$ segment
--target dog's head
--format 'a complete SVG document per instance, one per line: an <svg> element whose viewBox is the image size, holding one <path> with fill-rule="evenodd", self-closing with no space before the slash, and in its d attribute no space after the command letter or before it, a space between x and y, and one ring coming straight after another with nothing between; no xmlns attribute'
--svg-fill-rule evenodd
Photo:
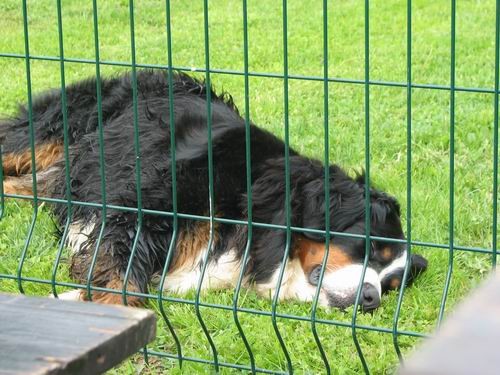
<svg viewBox="0 0 500 375"><path fill-rule="evenodd" d="M328 306L344 308L354 304L364 267L365 256L368 250L368 261L361 289L359 304L365 312L379 307L383 293L400 287L408 258L408 254L400 218L400 207L395 198L373 188L369 191L370 213L370 237L370 243L366 246L366 189L364 175L354 179L350 177L337 166L330 166L329 195L329 203L325 204L324 169L320 164L299 157L290 159L291 183L291 199L292 225L309 229L325 230L325 207L329 207L330 231L339 233L330 237L328 257L321 285L320 303ZM317 286L320 279L322 262L326 253L325 235L305 231L301 233L294 232L291 257L299 259L305 277L311 285ZM426 269L427 261L420 255L412 254L409 260L409 272L407 278L407 284L411 283L415 277ZM274 212L272 221L282 224L286 215L283 209L277 209L282 202L277 198L264 209L268 212ZM282 188L274 186L270 189L275 191Z"/></svg>
<svg viewBox="0 0 500 375"><path fill-rule="evenodd" d="M400 218L400 207L395 198L375 189L370 189L370 227L369 234L378 239L370 239L370 244L366 245L366 191L364 175L354 180L345 175L338 167L332 166L330 170L330 230L341 233L330 238L329 252L321 287L323 298L327 299L328 305L343 308L353 304L362 274L365 257L368 251L368 260L360 295L359 303L365 311L373 310L380 305L382 293L401 287L405 267L408 259L408 252L405 242L391 240L405 240ZM298 237L296 249L303 269L311 284L317 285L320 278L322 260L326 253L324 236L305 231L302 238ZM305 184L302 191L304 199L302 225L306 228L325 228L325 220L324 181L316 179ZM411 283L415 277L426 269L427 261L421 255L412 254L409 260L409 272L407 278L407 284Z"/></svg>

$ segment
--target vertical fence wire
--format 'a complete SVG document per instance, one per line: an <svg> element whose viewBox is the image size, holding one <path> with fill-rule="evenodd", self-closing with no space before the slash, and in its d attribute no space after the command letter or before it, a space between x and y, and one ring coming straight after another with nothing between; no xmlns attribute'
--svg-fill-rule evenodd
<svg viewBox="0 0 500 375"><path fill-rule="evenodd" d="M499 124L498 120L499 114L499 102L500 60L500 0L496 0L495 40L495 66L494 112L493 146L493 211L492 224L493 228L492 241L492 264L493 268L496 268L497 258L497 224L498 212L497 207L498 201L498 130Z"/></svg>
<svg viewBox="0 0 500 375"><path fill-rule="evenodd" d="M407 256L404 271L401 282L401 287L398 294L397 305L394 313L392 334L394 347L401 365L403 365L403 358L398 339L398 325L404 293L410 269L412 253L412 247L411 243L412 239L412 150L412 0L407 0L407 68L407 86L406 90L407 98L407 109L406 146L407 151L406 162L406 182L407 198L406 225L406 242Z"/></svg>
<svg viewBox="0 0 500 375"><path fill-rule="evenodd" d="M440 306L437 327L440 327L444 314L446 302L447 298L453 270L454 252L454 186L455 180L454 176L455 150L455 61L456 31L456 0L451 0L451 29L450 50L451 54L450 59L450 131L449 135L450 139L450 148L449 164L450 168L449 175L449 233L449 251L448 268Z"/></svg>
<svg viewBox="0 0 500 375"><path fill-rule="evenodd" d="M27 237L21 253L16 273L18 289L20 292L24 294L24 289L22 283L22 272L27 253L34 231L38 215L38 201L37 182L36 169L35 146L35 133L33 121L33 108L31 74L30 54L29 43L29 34L27 6L27 0L22 1L23 24L25 57L26 80L27 88L28 110L28 132L30 140L31 166L32 182L33 200L32 198L33 213Z"/></svg>
<svg viewBox="0 0 500 375"><path fill-rule="evenodd" d="M286 243L274 295L272 300L271 319L274 331L278 340L286 361L288 372L293 375L293 368L290 356L277 323L277 308L282 281L287 264L291 241L291 221L290 178L289 149L289 116L288 67L288 30L287 7L287 0L283 0L282 7L283 17L283 84L284 106L284 133L285 147L284 151L285 159L285 206L286 228Z"/></svg>
<svg viewBox="0 0 500 375"><path fill-rule="evenodd" d="M204 0L204 41L205 63L206 75L205 73L206 92L207 132L207 154L209 189L208 193L209 205L209 214L210 218L209 225L209 239L206 252L203 258L203 263L200 276L197 285L195 301L195 310L197 318L211 349L214 362L214 370L219 373L219 367L218 352L214 342L206 325L201 314L200 307L200 299L201 291L210 253L214 244L214 219L215 215L214 208L213 162L212 137L212 118L211 95L210 61L209 28L209 17L208 0Z"/></svg>
<svg viewBox="0 0 500 375"><path fill-rule="evenodd" d="M159 285L158 296L158 305L162 316L174 340L177 351L177 358L179 363L179 367L182 368L183 359L182 352L182 347L179 339L171 322L167 315L164 307L163 292L167 274L176 246L178 234L178 218L177 195L176 149L174 101L173 86L173 71L172 66L173 62L172 49L171 15L170 0L165 0L166 16L167 46L168 78L167 76L168 85L168 102L169 120L170 134L171 172L172 214L173 212L172 223L172 235L168 250Z"/></svg>
<svg viewBox="0 0 500 375"><path fill-rule="evenodd" d="M370 63L370 46L369 39L370 35L369 30L369 0L365 0L364 12L365 26L364 31L365 59L364 64L365 72L365 83L364 87L365 107L365 193L365 253L362 272L356 295L352 317L351 324L352 337L361 363L364 371L367 375L370 372L368 366L358 339L356 327L358 308L369 258L371 247L371 218L370 177Z"/></svg>
<svg viewBox="0 0 500 375"><path fill-rule="evenodd" d="M135 37L134 6L134 0L129 0L129 11L130 33L131 52L132 86L133 110L134 144L135 160L136 198L137 196L137 220L136 233L133 242L129 259L124 277L122 292L123 305L127 305L127 286L139 240L142 231L143 223L142 200L141 169L140 133L138 119L138 104L137 71L136 60Z"/></svg>
<svg viewBox="0 0 500 375"><path fill-rule="evenodd" d="M69 136L67 103L64 56L64 41L63 34L62 11L61 0L56 0L59 50L60 64L61 105L63 124L63 140L65 171L66 206L66 220L56 255L51 276L51 282L52 294L57 298L56 281L57 273L62 253L64 249L69 228L72 220L73 212L70 175L69 144Z"/></svg>
<svg viewBox="0 0 500 375"><path fill-rule="evenodd" d="M252 374L256 374L255 361L253 352L239 320L238 313L238 302L243 279L245 272L252 241L253 228L252 223L253 214L252 207L252 184L251 161L251 140L249 90L249 79L248 72L249 68L248 49L248 15L247 0L243 0L242 5L243 29L243 53L244 75L244 95L245 117L245 147L246 169L247 210L247 241L241 263L240 271L234 293L233 304L233 318L243 343L249 356L250 365Z"/></svg>
<svg viewBox="0 0 500 375"><path fill-rule="evenodd" d="M328 62L328 0L323 0L323 75L324 79L323 84L323 99L324 121L324 178L325 218L325 253L322 261L320 274L313 301L311 317L311 328L314 339L325 367L326 374L331 374L330 365L326 354L317 331L316 322L316 318L318 302L327 262L329 257L330 247L330 201L329 148L329 101Z"/></svg>
<svg viewBox="0 0 500 375"><path fill-rule="evenodd" d="M91 263L88 270L86 286L87 298L92 301L91 284L94 270L107 222L107 205L105 164L104 147L103 117L102 104L101 76L100 65L100 54L98 20L98 15L97 0L93 0L92 6L93 16L94 53L95 57L96 90L97 112L97 125L98 137L99 159L100 186L101 192L101 209L100 213L101 217L101 225L95 246L95 250L92 257Z"/></svg>
<svg viewBox="0 0 500 375"><path fill-rule="evenodd" d="M134 141L135 161L136 194L137 198L137 217L136 234L132 246L129 259L124 277L122 291L122 300L124 305L127 305L127 286L139 240L142 233L143 225L142 196L141 173L141 163L140 136L138 116L138 99L137 76L135 37L134 2L134 0L129 0L130 41L131 45L132 83L133 111ZM145 362L148 363L148 352L146 346L143 352Z"/></svg>

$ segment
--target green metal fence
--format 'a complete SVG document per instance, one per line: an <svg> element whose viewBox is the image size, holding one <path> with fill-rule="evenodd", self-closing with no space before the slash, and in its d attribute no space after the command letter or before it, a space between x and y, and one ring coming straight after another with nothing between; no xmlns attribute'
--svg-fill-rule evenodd
<svg viewBox="0 0 500 375"><path fill-rule="evenodd" d="M370 365L365 357L367 346L363 349L359 339L360 332L369 331L392 337L393 348L402 364L401 337L426 337L428 332L398 329L405 290L399 290L391 328L359 323L358 306L361 288L358 288L356 300L349 322L318 317L319 287L309 316L278 312L278 295L290 249L292 232L304 229L291 226L290 211L290 174L288 161L290 138L289 109L289 93L290 81L314 81L323 84L323 120L324 134L328 135L332 120L329 116L330 111L329 84L361 85L364 89L364 112L366 191L370 189L371 163L370 92L373 87L394 87L406 89L406 241L409 251L417 246L449 251L447 270L437 320L438 327L443 318L453 272L456 251L483 254L491 257L491 265L495 268L497 251L498 131L500 0L496 1L496 18L494 56L494 88L456 87L456 0L451 0L450 36L449 45L451 58L449 84L443 85L413 82L412 65L412 0L406 1L406 82L379 81L370 79L370 0L364 0L364 79L332 77L329 71L329 53L328 0L322 1L322 42L323 76L290 75L288 60L288 5L286 0L282 2L283 66L281 73L269 73L249 70L248 0L242 0L241 24L243 31L243 71L212 68L211 58L209 18L210 14L208 0L203 1L203 25L192 32L203 32L205 64L195 69L176 65L173 49L170 1L165 1L165 24L167 39L165 46L165 64L145 64L136 62L134 0L128 0L129 11L131 62L101 60L100 55L99 26L99 8L97 0L92 1L92 17L95 59L65 57L62 0L56 0L58 40L59 52L57 56L31 54L30 49L30 26L27 0L22 0L24 47L23 55L0 50L0 59L24 61L25 67L31 153L31 163L35 166L35 151L32 112L32 81L31 68L33 61L59 62L64 129L64 153L66 166L69 166L68 133L66 106L66 79L65 68L68 63L94 65L97 78L98 123L102 202L79 202L71 200L69 168L66 167L67 198L61 199L40 197L37 193L36 168L33 168L33 196L9 195L3 193L3 183L0 183L0 218L6 213L6 198L17 198L32 201L32 218L16 269L0 275L0 279L16 281L20 293L24 292L23 285L27 282L50 285L55 296L59 287L85 288L90 296L92 289L121 294L126 305L128 296L138 296L157 301L158 310L172 337L174 350L168 352L144 347L143 354L145 359L154 356L177 362L180 367L187 361L205 364L207 371L231 368L252 372L271 373L294 372L294 361L290 354L290 343L283 338L282 329L287 322L307 322L326 373L337 372L336 364L339 359L332 359L325 349L325 340L318 332L319 327L336 326L350 330L358 358L365 372L370 373ZM166 70L169 74L169 92L170 124L174 123L173 100L171 78L174 70L203 72L208 86L213 74L242 76L244 84L244 114L246 126L246 153L248 222L216 217L214 212L213 169L211 142L211 108L210 91L207 91L209 197L210 211L208 216L196 216L178 212L176 193L175 128L170 126L171 139L173 212L162 212L143 208L141 193L141 152L139 142L137 104L137 69L151 67ZM263 227L286 230L286 247L275 295L270 310L242 306L241 297L243 273L242 269L230 304L208 303L201 298L201 287L207 264L205 260L194 298L182 298L161 293L141 294L125 289L145 215L163 215L173 218L173 237L159 285L160 292L168 281L168 268L176 241L179 218L206 221L210 224L210 238L208 249L214 238L214 227L216 223L247 225L249 235L243 259L245 265L252 241L252 227ZM494 110L493 123L492 232L491 247L458 245L454 240L455 190L455 97L457 92L470 92L491 95ZM412 96L416 88L449 92L449 242L445 244L414 240L412 233ZM86 205L102 211L104 218L108 209L124 210L138 213L137 227L130 260L127 268L123 290L114 290L92 286L90 282L97 256L95 251L86 286L58 280L58 273L73 210L75 205ZM250 140L250 77L272 79L283 82L284 130L285 151L287 218L284 226L253 222L252 215ZM132 75L133 89L137 195L137 208L107 205L105 181L103 132L100 79L102 66L117 66L130 68ZM39 205L43 202L67 205L68 216L54 261L50 277L38 278L25 273L23 267L27 259L39 213ZM269 319L285 360L283 368L259 367L256 357L262 353L256 353L241 320L244 315L259 315ZM213 338L215 332L208 325L201 308L209 308L232 313L233 321L248 356L235 363L221 360L227 348L217 346ZM186 356L178 328L172 321L172 316L166 308L167 304L183 304L192 306L210 351L209 358ZM330 138L325 136L323 141L325 165L330 163ZM362 279L367 266L371 236L368 229ZM325 247L328 254L330 236L345 234L326 231ZM98 249L107 222L103 222L96 249ZM319 284L320 286L328 257L324 256ZM402 286L408 276L408 256ZM370 209L369 194L366 194L366 210ZM370 215L366 215L366 228L370 227ZM329 191L325 189L325 202L329 202ZM324 179L329 181L329 171L326 167ZM329 215L325 215L326 228L329 228ZM4 179L0 167L0 182Z"/></svg>

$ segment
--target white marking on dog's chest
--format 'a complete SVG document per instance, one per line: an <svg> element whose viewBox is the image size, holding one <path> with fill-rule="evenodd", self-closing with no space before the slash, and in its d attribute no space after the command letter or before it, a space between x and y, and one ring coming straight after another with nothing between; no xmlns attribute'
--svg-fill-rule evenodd
<svg viewBox="0 0 500 375"><path fill-rule="evenodd" d="M73 222L69 225L66 242L67 246L71 249L72 253L74 254L78 253L81 249L82 245L87 241L90 235L94 229L96 224L96 219L94 216L92 219L85 223L80 220Z"/></svg>

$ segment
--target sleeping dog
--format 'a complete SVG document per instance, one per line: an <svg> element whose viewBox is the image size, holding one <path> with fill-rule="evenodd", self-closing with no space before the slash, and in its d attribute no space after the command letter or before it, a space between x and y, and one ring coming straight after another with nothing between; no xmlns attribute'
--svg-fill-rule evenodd
<svg viewBox="0 0 500 375"><path fill-rule="evenodd" d="M136 75L126 74L100 81L101 107L97 99L97 79L89 79L67 86L65 92L67 134L65 130L61 89L45 92L33 100L31 115L34 134L34 153L30 148L29 109L22 106L17 115L0 123L5 194L32 195L32 168L36 169L37 192L39 196L63 199L70 197L73 204L58 203L53 210L61 225L70 220L66 241L72 252L70 274L77 282L103 288L126 289L137 294L128 298L128 304L141 305L140 293L147 293L153 275L160 273L169 259L164 289L181 293L197 287L204 270L201 288L234 288L243 269L243 286L252 288L262 295L273 297L278 286L280 268L286 258L278 298L312 301L318 287L323 261L327 255L319 296L319 305L344 308L353 304L362 275L366 249L370 249L368 264L362 283L359 303L366 312L378 308L383 293L399 287L406 263L410 264L409 283L427 267L427 261L419 255L408 256L405 242L374 240L366 247L364 176L352 178L336 165L325 166L289 148L289 211L286 206L285 144L272 133L250 124L252 222L256 223L252 228L249 242L247 191L245 123L229 95L216 93L202 82L182 73L175 73L169 78L166 72L143 70ZM381 191L370 189L370 236L404 240L399 206L395 198ZM97 289L90 294L75 290L73 297L107 303L121 303L121 294ZM176 209L180 214L175 232L172 215L163 212L173 212L171 126L175 132ZM213 164L213 191L209 192L207 100L211 100L211 145ZM325 239L325 208L329 208L331 238L327 248ZM69 164L65 163L64 133L68 142ZM291 236L286 238L287 210L290 216ZM225 223L223 218L240 220L238 224ZM325 168L329 168L329 181L325 187ZM329 189L329 202L325 202L325 189ZM242 264L248 241L248 256ZM257 223L278 225L278 229ZM206 220L210 212L216 219ZM138 126L137 139L134 129L135 122ZM169 104L169 91L174 96Z"/></svg>

